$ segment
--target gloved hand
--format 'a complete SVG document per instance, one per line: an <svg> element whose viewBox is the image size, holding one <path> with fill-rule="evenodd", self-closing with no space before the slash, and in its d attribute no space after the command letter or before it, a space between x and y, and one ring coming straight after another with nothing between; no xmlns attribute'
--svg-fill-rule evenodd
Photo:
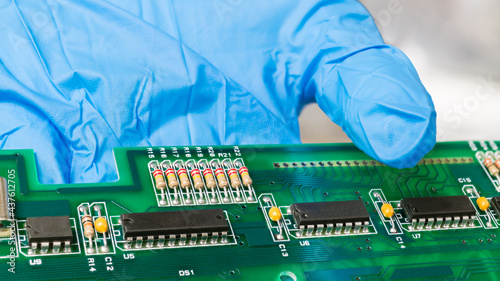
<svg viewBox="0 0 500 281"><path fill-rule="evenodd" d="M315 100L330 118L342 127L355 144L369 155L389 165L400 168L413 166L435 143L435 111L431 100L411 63L399 49L384 44L369 13L356 1L252 1L218 0L135 2L115 0L113 4L102 1L32 0L28 1L5 1L0 7L1 28L0 59L0 149L31 148L35 150L41 182L47 183L111 181L117 178L111 148L119 146L152 146L287 143L300 143L297 118L303 105Z"/></svg>

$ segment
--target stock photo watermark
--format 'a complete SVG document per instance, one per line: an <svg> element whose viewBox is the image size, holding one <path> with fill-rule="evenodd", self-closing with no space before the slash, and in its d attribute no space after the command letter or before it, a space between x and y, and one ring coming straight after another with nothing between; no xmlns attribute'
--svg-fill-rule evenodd
<svg viewBox="0 0 500 281"><path fill-rule="evenodd" d="M464 98L462 101L453 104L452 108L444 112L444 121L449 124L451 129L457 129L461 127L466 119L470 118L475 113L482 108L482 104L489 102L500 86L500 77L497 75L490 74L487 76L480 76L477 78L478 82L473 93ZM439 134L438 139L446 138L446 133L442 129Z"/></svg>

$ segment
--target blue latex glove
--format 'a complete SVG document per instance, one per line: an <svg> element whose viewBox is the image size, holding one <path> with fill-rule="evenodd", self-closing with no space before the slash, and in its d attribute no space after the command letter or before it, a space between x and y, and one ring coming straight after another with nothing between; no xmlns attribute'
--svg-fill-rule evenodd
<svg viewBox="0 0 500 281"><path fill-rule="evenodd" d="M411 63L399 49L384 44L369 13L357 1L249 1L221 0L134 2L116 0L114 4L101 1L4 1L0 8L1 27L0 56L0 145L2 149L31 148L35 150L41 182L48 183L109 181L117 178L111 148L121 146L157 146L227 144L300 143L297 117L304 104L315 100L330 118L339 124L356 145L371 156L389 165L400 168L413 166L435 143L435 111L431 100Z"/></svg>

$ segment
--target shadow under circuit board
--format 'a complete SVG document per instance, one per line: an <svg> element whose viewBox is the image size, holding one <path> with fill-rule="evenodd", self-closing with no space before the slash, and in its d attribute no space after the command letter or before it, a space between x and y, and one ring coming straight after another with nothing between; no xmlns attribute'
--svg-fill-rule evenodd
<svg viewBox="0 0 500 281"><path fill-rule="evenodd" d="M498 177L500 165L499 142L471 142L439 143L416 167L400 170L391 168L371 159L351 144L185 147L121 148L114 149L119 176L118 182L62 185L41 184L38 180L34 154L32 150L0 151L0 279L39 280L153 279L170 280L478 280L494 280L500 276L500 189Z"/></svg>

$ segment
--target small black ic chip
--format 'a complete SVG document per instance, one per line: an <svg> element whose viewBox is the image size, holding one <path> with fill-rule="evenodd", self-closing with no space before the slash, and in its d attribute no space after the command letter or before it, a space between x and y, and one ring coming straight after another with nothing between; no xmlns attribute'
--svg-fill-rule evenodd
<svg viewBox="0 0 500 281"><path fill-rule="evenodd" d="M167 236L172 235L199 233L211 233L215 232L220 233L225 232L229 232L230 230L224 211L221 209L209 209L205 210L195 210L181 211L159 212L135 213L128 213L122 214L120 218L123 231L125 238L134 237L143 237L152 236L157 237L161 235Z"/></svg>
<svg viewBox="0 0 500 281"><path fill-rule="evenodd" d="M362 223L369 222L369 214L361 200L351 200L349 201L337 201L323 202L301 203L295 203L291 205L291 210L297 225L302 226L324 224L322 225L342 223L350 223L354 224L358 222Z"/></svg>
<svg viewBox="0 0 500 281"><path fill-rule="evenodd" d="M476 215L476 211L470 200L467 196L464 195L460 196L427 197L409 198L405 198L401 200L401 205L406 215L410 220L417 219L427 219L434 218L432 219L451 217L449 218L460 217L460 218L467 217L471 217Z"/></svg>
<svg viewBox="0 0 500 281"><path fill-rule="evenodd" d="M498 215L500 216L500 197L496 196L498 197L495 197L491 198L490 203L493 207L494 211L495 210L497 214Z"/></svg>
<svg viewBox="0 0 500 281"><path fill-rule="evenodd" d="M47 217L30 217L26 219L26 231L29 243L38 243L49 242L47 243L73 241L73 235L69 218L69 216L49 216Z"/></svg>

